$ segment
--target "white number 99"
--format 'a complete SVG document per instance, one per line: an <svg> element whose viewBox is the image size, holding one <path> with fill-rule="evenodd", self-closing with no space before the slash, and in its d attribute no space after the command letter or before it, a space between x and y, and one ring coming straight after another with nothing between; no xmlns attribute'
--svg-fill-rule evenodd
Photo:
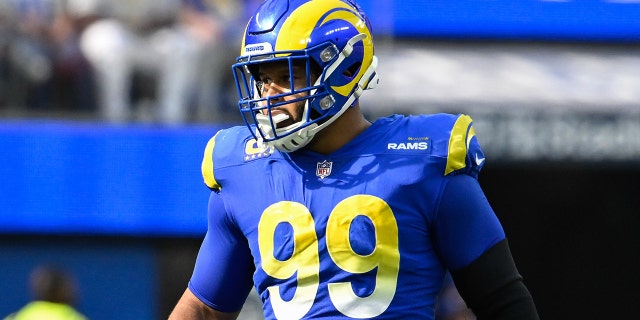
<svg viewBox="0 0 640 320"><path fill-rule="evenodd" d="M340 202L332 211L327 222L326 234L327 250L333 261L340 269L353 274L362 274L377 268L375 289L368 297L361 297L355 294L350 282L328 283L329 295L332 302L338 311L352 318L369 318L377 316L384 312L393 299L396 289L400 258L398 246L398 229L396 220L391 209L385 201L377 197L368 195L355 195ZM300 319L311 309L319 286L319 275L320 269L318 243L313 217L305 206L295 202L283 201L270 206L264 211L258 226L258 238L263 270L270 276L279 279L288 279L297 273L298 286L293 298L288 301L282 299L277 286L268 287L274 312L278 319ZM349 239L351 222L358 216L364 216L370 220L375 230L375 247L371 253L364 255L354 252ZM279 223L289 223L293 229L293 254L287 260L281 261L274 256L274 233Z"/></svg>

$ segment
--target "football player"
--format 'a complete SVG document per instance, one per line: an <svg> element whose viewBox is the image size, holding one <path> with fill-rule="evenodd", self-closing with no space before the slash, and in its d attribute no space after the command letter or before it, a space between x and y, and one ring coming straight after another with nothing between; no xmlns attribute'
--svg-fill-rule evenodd
<svg viewBox="0 0 640 320"><path fill-rule="evenodd" d="M433 319L436 298L448 269L464 299L479 319L538 319L534 303L514 263L502 227L476 179L485 159L469 116L444 114L411 116L393 115L370 122L360 110L359 97L378 83L370 22L355 2L348 0L266 0L247 24L238 61L232 66L240 95L238 106L247 125L221 130L206 145L202 167L205 184L212 190L208 210L208 226L189 285L169 319L235 319L252 287L261 297L265 319Z"/></svg>

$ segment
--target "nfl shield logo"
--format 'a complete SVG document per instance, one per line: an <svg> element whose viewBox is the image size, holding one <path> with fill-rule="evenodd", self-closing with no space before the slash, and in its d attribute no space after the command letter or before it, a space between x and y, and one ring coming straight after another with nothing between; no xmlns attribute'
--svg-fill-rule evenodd
<svg viewBox="0 0 640 320"><path fill-rule="evenodd" d="M323 179L330 175L331 174L332 166L332 162L329 162L325 160L325 161L317 163L317 166L316 175L322 179Z"/></svg>

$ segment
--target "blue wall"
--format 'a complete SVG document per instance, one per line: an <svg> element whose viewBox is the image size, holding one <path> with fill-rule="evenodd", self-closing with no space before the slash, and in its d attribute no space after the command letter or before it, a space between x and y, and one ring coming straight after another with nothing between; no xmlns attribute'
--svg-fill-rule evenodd
<svg viewBox="0 0 640 320"><path fill-rule="evenodd" d="M0 121L0 318L15 311L29 301L27 282L30 271L39 264L53 263L69 270L77 277L81 292L79 309L93 320L122 320L161 319L158 295L165 289L158 288L159 278L158 262L159 250L152 239L172 237L201 237L206 230L206 209L209 191L201 180L200 165L205 144L221 127L205 126L166 127L146 124L116 125L59 121Z"/></svg>
<svg viewBox="0 0 640 320"><path fill-rule="evenodd" d="M206 229L206 208L209 191L201 180L200 165L204 148L207 142L219 128L214 126L164 127L143 124L112 126L94 123L55 122L50 121L0 121L0 219L0 233L32 233L185 236L202 235Z"/></svg>
<svg viewBox="0 0 640 320"><path fill-rule="evenodd" d="M627 1L584 0L551 1L535 0L357 0L372 21L374 32L399 37L422 37L524 39L608 41L640 41L640 3Z"/></svg>

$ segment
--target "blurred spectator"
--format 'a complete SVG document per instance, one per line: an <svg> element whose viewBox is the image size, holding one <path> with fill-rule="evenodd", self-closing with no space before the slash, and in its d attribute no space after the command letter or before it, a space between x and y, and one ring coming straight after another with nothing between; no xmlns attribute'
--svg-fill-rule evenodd
<svg viewBox="0 0 640 320"><path fill-rule="evenodd" d="M55 4L49 0L10 0L4 4L6 12L6 38L4 52L7 79L5 83L8 103L14 106L25 106L44 109L49 107L48 90L48 82L51 78L52 72L52 49L49 42L47 31L55 16Z"/></svg>
<svg viewBox="0 0 640 320"><path fill-rule="evenodd" d="M6 105L6 94L7 72L6 49L8 45L9 29L10 25L9 21L10 17L10 12L9 8L8 3L4 1L0 1L0 107Z"/></svg>
<svg viewBox="0 0 640 320"><path fill-rule="evenodd" d="M50 36L54 44L54 56L53 89L56 94L56 101L60 104L68 107L66 109L74 111L92 111L97 109L94 82L94 76L91 67L86 59L80 49L80 34L90 21L84 16L75 14L69 7L69 0L56 0L61 2L56 17L50 29Z"/></svg>
<svg viewBox="0 0 640 320"><path fill-rule="evenodd" d="M237 107L237 97L235 83L229 66L234 63L238 54L237 50L240 46L241 36L244 30L246 19L243 18L243 9L251 0L194 0L196 2L202 1L205 7L209 9L209 13L216 23L219 29L219 36L218 41L210 41L200 56L194 103L197 121L210 121L221 120L222 113L227 113L238 119Z"/></svg>
<svg viewBox="0 0 640 320"><path fill-rule="evenodd" d="M223 42L227 19L220 3L230 4L234 1L178 0L141 0L119 1L97 0L69 0L71 7L83 8L76 11L101 17L86 28L81 37L81 48L96 72L100 108L105 119L118 122L136 119L146 119L173 124L185 122L197 117L199 112L208 111L201 105L220 102L217 91L220 86L220 66L224 65Z"/></svg>
<svg viewBox="0 0 640 320"><path fill-rule="evenodd" d="M29 279L30 290L34 300L26 305L21 309L5 318L5 320L86 320L86 317L74 309L73 305L76 301L77 289L75 281L69 274L62 270L55 267L45 266L41 266L33 270Z"/></svg>
<svg viewBox="0 0 640 320"><path fill-rule="evenodd" d="M0 86L0 102L15 109L25 107L35 110L45 110L64 109L68 110L91 109L94 101L91 80L91 72L79 49L76 21L66 11L66 0L6 0L0 6Z"/></svg>

